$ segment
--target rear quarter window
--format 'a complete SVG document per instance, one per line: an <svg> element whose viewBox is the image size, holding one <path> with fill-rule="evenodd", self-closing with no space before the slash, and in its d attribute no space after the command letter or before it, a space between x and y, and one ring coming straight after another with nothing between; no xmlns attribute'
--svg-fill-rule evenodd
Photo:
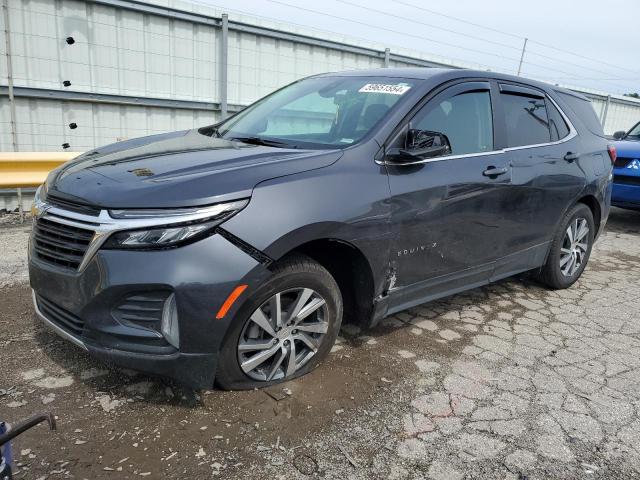
<svg viewBox="0 0 640 480"><path fill-rule="evenodd" d="M569 135L570 131L568 126L563 118L561 114L551 101L547 100L546 104L549 117L549 127L551 134L551 141L557 141L562 139Z"/></svg>
<svg viewBox="0 0 640 480"><path fill-rule="evenodd" d="M591 133L603 137L605 136L602 126L591 102L572 95L556 91L562 101L569 106L572 112Z"/></svg>

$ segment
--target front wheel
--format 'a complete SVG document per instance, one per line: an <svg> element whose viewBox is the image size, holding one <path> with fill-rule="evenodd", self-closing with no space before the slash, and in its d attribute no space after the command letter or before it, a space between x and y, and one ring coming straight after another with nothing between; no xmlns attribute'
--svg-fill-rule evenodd
<svg viewBox="0 0 640 480"><path fill-rule="evenodd" d="M293 256L275 267L273 276L259 288L240 310L226 337L220 353L217 380L218 385L225 389L247 389L260 388L292 379L308 373L326 357L334 343L340 328L342 317L342 298L337 284L329 272L318 263L305 256Z"/></svg>
<svg viewBox="0 0 640 480"><path fill-rule="evenodd" d="M568 211L560 225L560 229L556 233L551 245L547 261L540 271L539 279L548 286L555 289L563 289L569 287L578 280L585 268L589 259L595 235L595 227L592 212L586 205L578 204Z"/></svg>

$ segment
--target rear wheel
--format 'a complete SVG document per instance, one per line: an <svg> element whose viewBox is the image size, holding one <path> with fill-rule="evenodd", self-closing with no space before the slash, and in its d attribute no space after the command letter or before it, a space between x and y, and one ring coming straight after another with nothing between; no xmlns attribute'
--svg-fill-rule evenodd
<svg viewBox="0 0 640 480"><path fill-rule="evenodd" d="M296 256L290 258L275 268L273 276L259 288L240 310L221 349L217 377L218 385L226 389L249 389L263 387L298 377L307 373L317 366L328 354L339 332L342 316L342 299L336 282L326 269L308 257Z"/></svg>
<svg viewBox="0 0 640 480"><path fill-rule="evenodd" d="M558 289L567 288L578 280L585 268L589 259L593 244L595 229L592 212L586 205L578 204L569 211L562 220L561 225L552 242L546 264L542 267L539 277L541 281L551 288Z"/></svg>

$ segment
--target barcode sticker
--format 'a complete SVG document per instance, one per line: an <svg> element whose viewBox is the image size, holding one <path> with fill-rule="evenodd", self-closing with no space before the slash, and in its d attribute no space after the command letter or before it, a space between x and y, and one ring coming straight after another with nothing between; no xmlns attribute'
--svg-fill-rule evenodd
<svg viewBox="0 0 640 480"><path fill-rule="evenodd" d="M359 92L364 93L382 93L396 95L402 95L408 91L411 87L405 84L367 84L359 89Z"/></svg>

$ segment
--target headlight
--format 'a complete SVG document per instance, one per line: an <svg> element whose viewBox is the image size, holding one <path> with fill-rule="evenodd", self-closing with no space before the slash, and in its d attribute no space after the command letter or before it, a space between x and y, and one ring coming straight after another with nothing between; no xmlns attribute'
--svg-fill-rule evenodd
<svg viewBox="0 0 640 480"><path fill-rule="evenodd" d="M46 197L47 188L47 184L45 183L38 187L35 193L33 203L31 207L31 214L33 218L36 218L40 213L45 203L44 200Z"/></svg>
<svg viewBox="0 0 640 480"><path fill-rule="evenodd" d="M51 184L60 167L59 167L49 172L43 184L40 185L37 189L34 196L34 200L31 209L31 213L34 218L39 214L42 209L46 204L46 199L49 185Z"/></svg>
<svg viewBox="0 0 640 480"><path fill-rule="evenodd" d="M46 197L47 188L47 184L43 182L36 190L34 197L34 201L39 202L43 202Z"/></svg>
<svg viewBox="0 0 640 480"><path fill-rule="evenodd" d="M112 218L130 223L132 227L140 227L142 223L146 228L133 228L115 232L110 235L103 247L107 249L135 249L168 248L186 244L211 235L216 227L239 211L247 204L247 199L208 207L201 207L182 209L148 209L110 210L109 213Z"/></svg>

